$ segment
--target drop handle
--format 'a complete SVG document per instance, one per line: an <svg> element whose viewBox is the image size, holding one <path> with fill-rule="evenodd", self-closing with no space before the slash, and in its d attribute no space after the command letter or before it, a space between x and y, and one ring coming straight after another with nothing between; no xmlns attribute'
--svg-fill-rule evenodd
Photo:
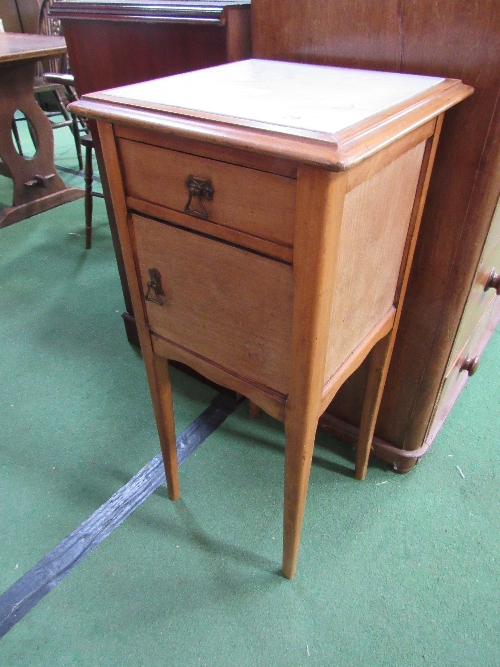
<svg viewBox="0 0 500 667"><path fill-rule="evenodd" d="M484 290L486 291L491 288L495 289L498 296L500 296L500 273L497 272L496 268L492 268L492 269L487 279Z"/></svg>
<svg viewBox="0 0 500 667"><path fill-rule="evenodd" d="M203 204L203 199L210 201L212 200L215 192L212 184L209 179L202 179L189 175L185 182L188 192L188 199L183 211L190 215L206 220L208 219L208 213ZM197 200L197 207L193 209L193 199Z"/></svg>
<svg viewBox="0 0 500 667"><path fill-rule="evenodd" d="M480 360L480 357L476 356L472 358L467 355L463 361L461 366L460 371L466 371L470 377L471 376L474 375L478 368Z"/></svg>

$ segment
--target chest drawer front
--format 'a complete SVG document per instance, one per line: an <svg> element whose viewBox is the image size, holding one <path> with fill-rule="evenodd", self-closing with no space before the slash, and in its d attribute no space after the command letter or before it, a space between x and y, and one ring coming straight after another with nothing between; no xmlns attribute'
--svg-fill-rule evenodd
<svg viewBox="0 0 500 667"><path fill-rule="evenodd" d="M120 138L119 147L124 171L126 192L130 196L188 214L203 213L204 208L209 221L277 243L292 246L294 218L296 183L294 179L146 144ZM201 201L195 194L191 199L188 213L185 209L189 199L187 181L190 176L202 181L209 181L213 194L212 199L203 194Z"/></svg>
<svg viewBox="0 0 500 667"><path fill-rule="evenodd" d="M458 331L453 346L446 372L447 376L456 360L457 356L471 335L478 322L483 318L484 314L494 300L500 300L496 293L495 289L485 289L489 277L493 269L500 274L500 238L494 246L490 240L485 246L485 250L476 274L474 282L466 304ZM491 233L498 230L491 228L489 239L491 238Z"/></svg>
<svg viewBox="0 0 500 667"><path fill-rule="evenodd" d="M145 301L148 324L152 331L230 371L284 394L288 391L293 289L292 270L288 264L281 263L201 235L133 214L132 218L142 290L146 295L151 277L148 269L155 269L159 272L163 294L160 298L161 304Z"/></svg>

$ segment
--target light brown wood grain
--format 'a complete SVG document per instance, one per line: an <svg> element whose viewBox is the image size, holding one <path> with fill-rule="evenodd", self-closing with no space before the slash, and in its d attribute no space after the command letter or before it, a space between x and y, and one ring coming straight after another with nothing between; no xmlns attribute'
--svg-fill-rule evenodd
<svg viewBox="0 0 500 667"><path fill-rule="evenodd" d="M151 335L155 353L171 360L180 362L191 368L196 368L203 376L211 381L234 391L238 394L246 397L261 408L268 414L280 421L284 420L286 396L249 380L234 372L215 363L211 360L196 354L191 350L155 334Z"/></svg>
<svg viewBox="0 0 500 667"><path fill-rule="evenodd" d="M295 181L290 179L187 154L124 140L119 143L127 193L131 196L183 212L188 201L189 194L186 184L187 178L191 175L197 178L210 180L214 191L212 200L203 199L202 203L207 212L209 221L251 234L273 242L291 245L293 241L293 224L295 197ZM191 202L190 209L201 211L196 196Z"/></svg>
<svg viewBox="0 0 500 667"><path fill-rule="evenodd" d="M140 142L206 158L255 169L295 179L297 174L297 163L285 160L281 157L271 156L239 149L183 138L171 133L164 133L147 129L124 125L118 125L115 129L116 136L121 138Z"/></svg>
<svg viewBox="0 0 500 667"><path fill-rule="evenodd" d="M173 409L167 362L154 353L148 326L145 321L142 296L136 277L136 270L134 252L129 232L128 215L120 168L112 126L104 123L98 123L99 136L103 150L110 190L125 267L129 278L134 309L137 314L137 324L143 358L147 375L163 457L169 497L174 500L180 496L180 492Z"/></svg>
<svg viewBox="0 0 500 667"><path fill-rule="evenodd" d="M347 358L339 368L323 387L321 407L320 412L323 414L341 386L363 362L375 345L391 331L394 325L396 310L393 306Z"/></svg>
<svg viewBox="0 0 500 667"><path fill-rule="evenodd" d="M160 272L165 293L163 306L146 301L147 316L151 330L242 376L284 394L288 394L289 367L292 321L293 285L292 269L289 265L168 225L133 215L136 250L141 277L142 291L146 293L149 278L148 269L155 268Z"/></svg>
<svg viewBox="0 0 500 667"><path fill-rule="evenodd" d="M145 105L148 112L129 107L107 106L108 120L118 120L133 128L134 140L118 138L109 159L129 280L134 281L134 305L141 309L140 326L155 412L159 424L171 419L171 398L165 358L179 360L205 376L248 397L253 404L284 420L286 437L284 483L283 541L283 575L291 579L295 574L318 418L335 392L368 355L372 355L355 475L365 469L404 297L442 118L435 121L436 109L469 93L456 82L431 87L427 98L419 96L404 107L386 108L368 123L348 124L340 142L323 134L285 137L268 133L266 142L261 128L237 118L239 128L208 118L170 118L170 110L159 111L157 99ZM146 143L161 130L170 145L170 135L194 146L201 126L211 147L221 145L224 156L255 152L255 165L265 153L267 167L277 160L300 157L295 181L276 174ZM215 193L222 193L218 210L208 202L209 220L187 224L184 201L169 193L170 182L177 186L181 174L213 179ZM291 264L258 252L253 237L291 250ZM279 235L269 239L269 214L280 201L278 220ZM166 451L172 446L171 423L158 429ZM236 181L243 194L236 205L231 187ZM103 147L116 139L109 128L103 135ZM146 217L130 211L141 200ZM162 286L153 297L151 279ZM100 117L92 102L86 108ZM306 101L309 116L314 99ZM352 166L366 158L365 166ZM127 198L119 179L124 179Z"/></svg>
<svg viewBox="0 0 500 667"><path fill-rule="evenodd" d="M331 308L337 271L337 260L342 214L347 184L347 175L302 166L298 173L294 268L295 284L291 356L290 389L286 405L285 418L286 443L285 454L284 526L283 543L283 575L291 579L295 574L315 436L320 412Z"/></svg>
<svg viewBox="0 0 500 667"><path fill-rule="evenodd" d="M275 243L250 234L208 221L204 220L133 197L127 197L127 204L132 211L148 216L176 224L185 228L227 241L227 242L254 250L259 253L290 263L293 258L293 247Z"/></svg>
<svg viewBox="0 0 500 667"><path fill-rule="evenodd" d="M436 124L436 120L434 119L418 128L413 132L400 138L389 145L384 151L380 151L367 158L353 167L348 172L349 176L347 192L351 191L406 153L412 148L420 144L431 136L434 132Z"/></svg>
<svg viewBox="0 0 500 667"><path fill-rule="evenodd" d="M325 384L344 361L376 325L395 303L395 296L420 170L425 143L421 143L364 182L347 194L339 242L339 266L329 328L328 353L324 380Z"/></svg>
<svg viewBox="0 0 500 667"><path fill-rule="evenodd" d="M422 218L424 205L428 190L444 116L442 113L436 120L436 127L434 135L425 142L423 156L406 239L402 253L402 262L396 287L395 297L396 313L392 331L374 348L370 362L361 419L356 453L355 478L361 481L365 479L374 431L392 356L402 312L417 240Z"/></svg>

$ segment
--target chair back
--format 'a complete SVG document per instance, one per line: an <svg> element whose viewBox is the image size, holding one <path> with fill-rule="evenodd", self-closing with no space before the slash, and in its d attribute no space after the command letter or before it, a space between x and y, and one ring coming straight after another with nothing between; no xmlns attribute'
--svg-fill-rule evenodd
<svg viewBox="0 0 500 667"><path fill-rule="evenodd" d="M60 20L50 15L50 10L53 0L43 0L40 9L38 27L38 34L52 36L62 36L62 28ZM46 73L60 73L64 74L68 72L68 62L66 53L54 58L49 58L39 61L37 64L36 77L42 77Z"/></svg>

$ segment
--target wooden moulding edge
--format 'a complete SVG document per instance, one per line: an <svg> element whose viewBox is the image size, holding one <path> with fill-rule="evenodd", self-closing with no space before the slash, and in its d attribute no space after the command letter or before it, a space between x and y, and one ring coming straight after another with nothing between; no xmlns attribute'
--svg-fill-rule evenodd
<svg viewBox="0 0 500 667"><path fill-rule="evenodd" d="M218 117L195 117L174 108L151 105L145 109L125 98L110 96L105 92L89 94L69 107L72 112L90 118L133 127L146 128L166 135L173 134L186 139L193 139L209 143L296 161L336 171L343 171L353 166L435 118L440 114L472 93L473 89L454 79L447 79L414 99L390 108L334 135L311 133L307 136L283 133L278 127L261 124L229 123Z"/></svg>
<svg viewBox="0 0 500 667"><path fill-rule="evenodd" d="M111 3L107 2L94 2L64 1L56 0L51 8L51 15L58 19L87 20L117 21L156 22L179 24L211 24L217 26L221 26L225 24L226 19L224 14L226 7L243 6L248 3L242 2L222 2L218 0L210 2L192 2L187 5L176 2L160 2L153 0L143 5L135 4L129 1Z"/></svg>

